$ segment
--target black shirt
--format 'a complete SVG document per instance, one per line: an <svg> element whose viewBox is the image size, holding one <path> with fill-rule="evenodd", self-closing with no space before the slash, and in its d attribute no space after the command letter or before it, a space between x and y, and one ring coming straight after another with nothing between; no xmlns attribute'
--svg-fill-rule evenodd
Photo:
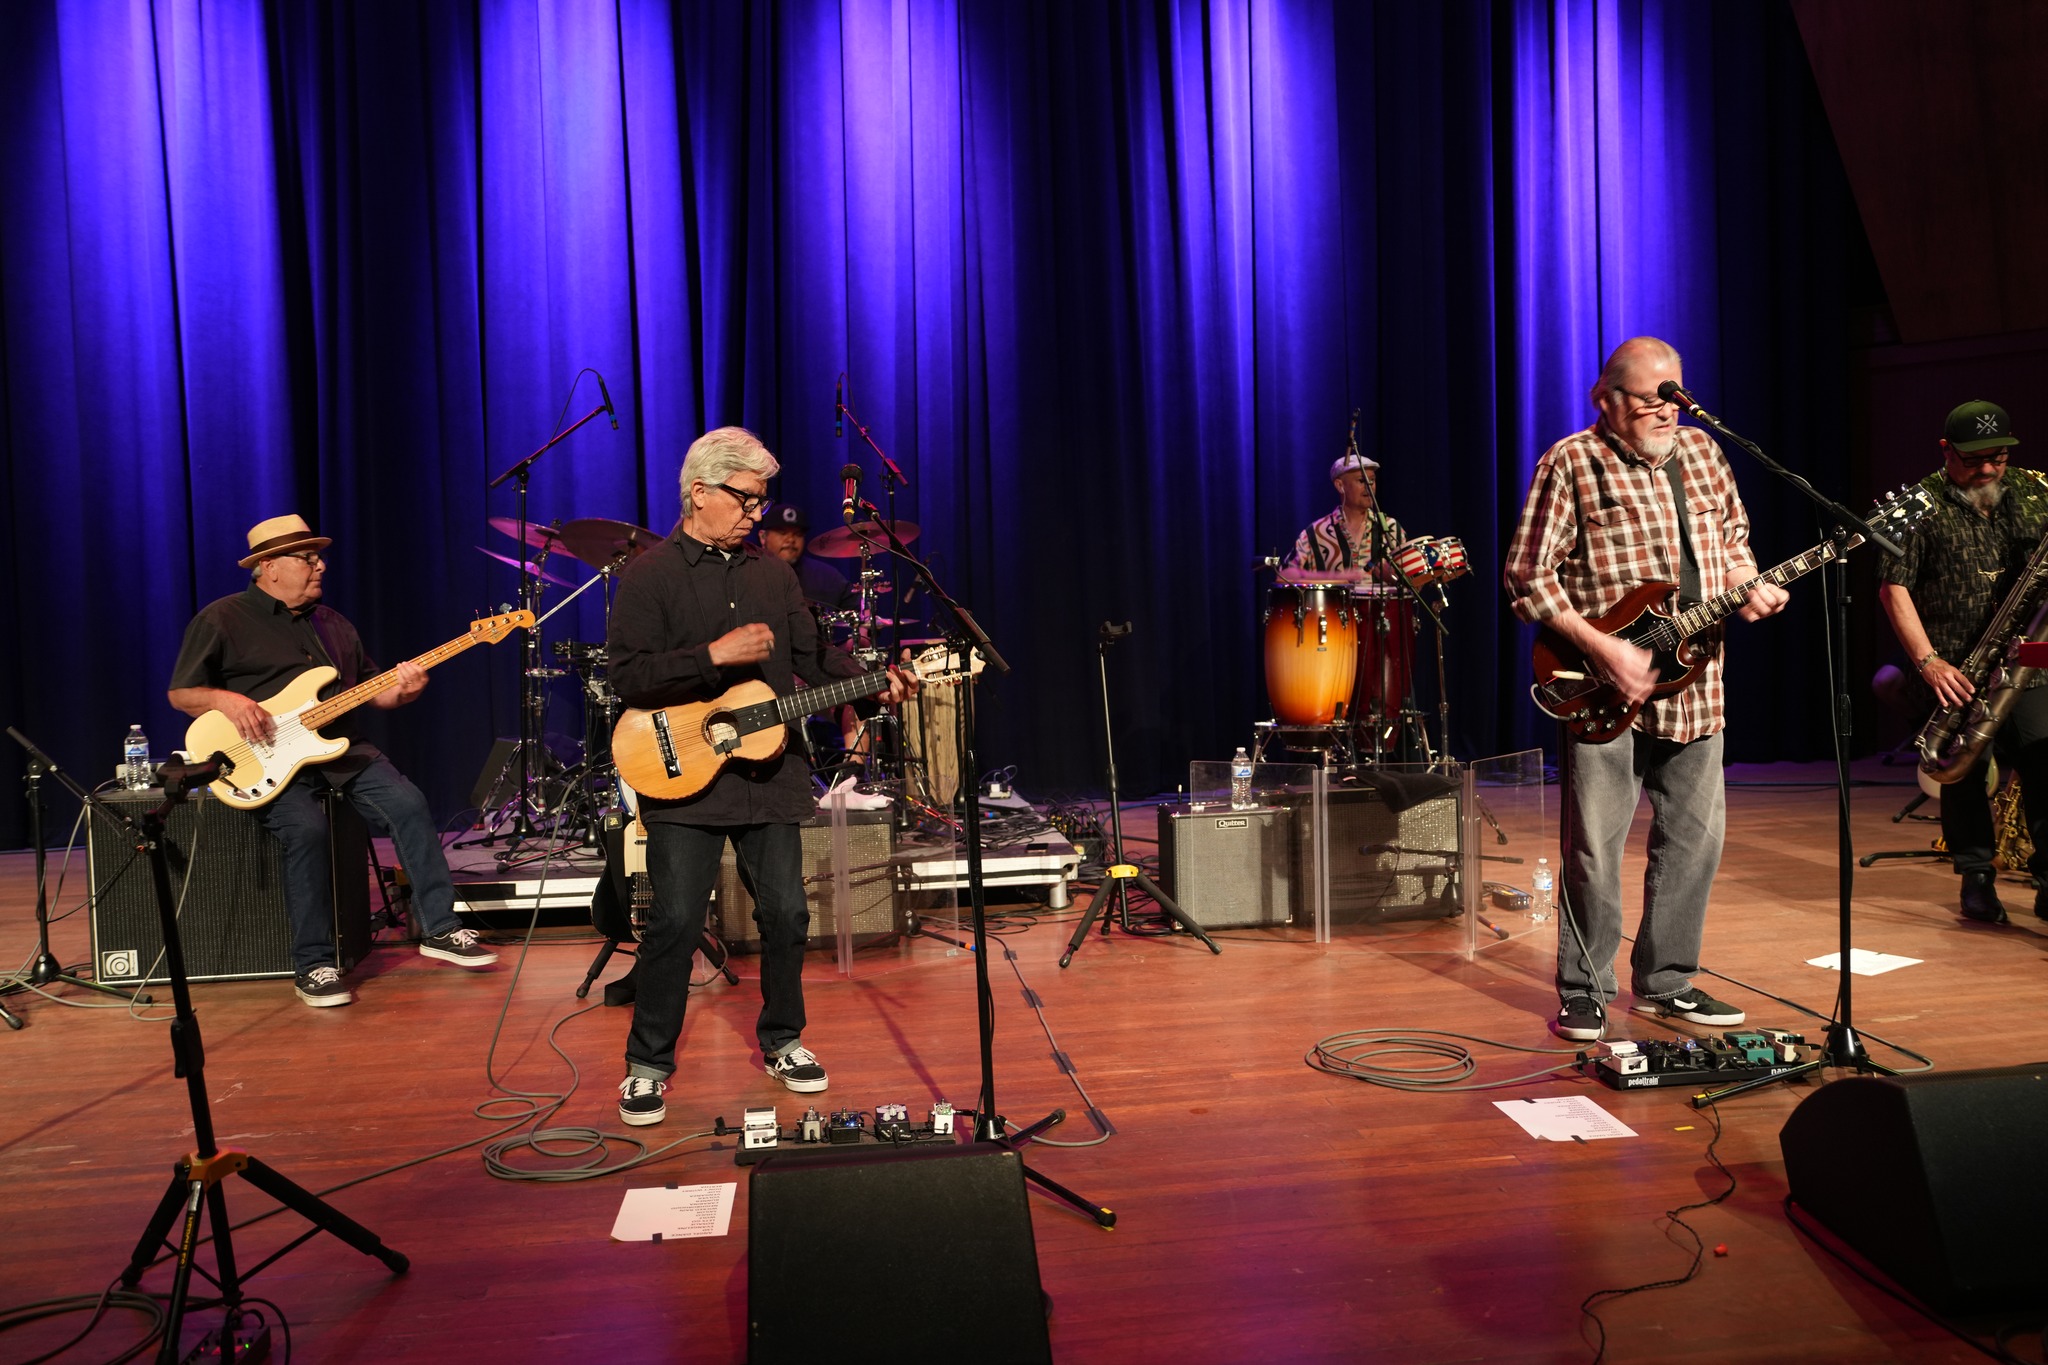
<svg viewBox="0 0 2048 1365"><path fill-rule="evenodd" d="M2048 527L2048 480L2036 471L2012 466L2004 475L2005 494L1988 514L1979 511L1941 470L1919 482L1932 497L1935 510L1901 540L1904 557L1882 556L1878 567L1882 581L1905 587L1934 649L1959 668L1976 645ZM2029 686L2039 686L2045 679L2037 673Z"/></svg>
<svg viewBox="0 0 2048 1365"><path fill-rule="evenodd" d="M189 623L169 685L171 689L206 687L232 691L262 702L279 692L294 678L311 668L332 665L339 677L320 690L321 699L329 699L380 671L368 656L356 628L337 611L320 603L294 610L252 583L243 592L208 603ZM351 752L338 762L378 757L379 750L360 739L353 725L360 718L358 709L335 719L320 732L329 738L350 738Z"/></svg>
<svg viewBox="0 0 2048 1365"><path fill-rule="evenodd" d="M864 671L848 653L821 645L817 626L791 566L748 543L726 556L676 529L667 540L634 560L623 573L609 622L608 655L611 686L628 705L647 708L712 699L741 681L764 680L778 695L793 692L797 677L812 686ZM760 762L732 759L704 791L683 801L643 800L641 809L646 820L718 827L803 821L815 811L808 765L794 742L776 759ZM768 625L775 637L770 655L759 663L719 668L709 658L710 643L734 629L754 622Z"/></svg>

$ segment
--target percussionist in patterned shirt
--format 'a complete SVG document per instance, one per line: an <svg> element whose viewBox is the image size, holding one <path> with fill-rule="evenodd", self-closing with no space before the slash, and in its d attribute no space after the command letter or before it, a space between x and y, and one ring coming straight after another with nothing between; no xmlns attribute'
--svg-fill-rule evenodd
<svg viewBox="0 0 2048 1365"><path fill-rule="evenodd" d="M1402 526L1379 509L1377 502L1377 478L1378 462L1352 449L1332 463L1328 472L1340 499L1337 508L1300 531L1281 577L1359 580L1366 577L1393 578L1388 562L1408 538Z"/></svg>
<svg viewBox="0 0 2048 1365"><path fill-rule="evenodd" d="M1691 685L1664 698L1649 699L1656 678L1651 653L1590 623L1649 580L1679 583L1678 600L1688 605L1756 578L1747 515L1722 450L1703 431L1678 427L1676 406L1658 396L1664 380L1683 384L1681 356L1662 339L1637 336L1615 349L1589 393L1599 417L1592 426L1558 442L1540 459L1506 558L1504 583L1517 617L1549 628L1582 653L1592 668L1631 702L1644 703L1630 730L1599 744L1566 732L1561 741L1563 890L1556 975L1560 1004L1554 1030L1565 1039L1598 1040L1618 989L1613 965L1622 927L1621 863L1633 817L1646 788L1652 804L1643 912L1631 958L1631 984L1641 1012L1713 1026L1740 1024L1746 1015L1695 987L1705 916L1724 837L1723 694L1720 658L1709 660ZM1789 595L1774 584L1752 586L1739 613L1753 621L1781 610Z"/></svg>

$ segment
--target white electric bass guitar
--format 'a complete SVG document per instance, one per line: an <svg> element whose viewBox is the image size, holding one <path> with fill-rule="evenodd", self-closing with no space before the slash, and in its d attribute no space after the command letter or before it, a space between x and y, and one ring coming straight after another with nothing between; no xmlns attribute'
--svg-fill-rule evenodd
<svg viewBox="0 0 2048 1365"><path fill-rule="evenodd" d="M338 676L334 667L322 665L295 676L281 691L260 703L273 716L274 736L268 743L243 741L232 722L218 710L199 716L187 730L184 750L198 760L220 752L234 765L210 788L221 801L244 810L261 807L276 797L305 765L330 762L348 751L350 740L326 738L318 732L326 725L398 684L396 668L375 676L323 702L317 693ZM497 643L516 629L533 629L535 619L530 611L520 610L475 621L466 633L410 661L425 670L479 643Z"/></svg>

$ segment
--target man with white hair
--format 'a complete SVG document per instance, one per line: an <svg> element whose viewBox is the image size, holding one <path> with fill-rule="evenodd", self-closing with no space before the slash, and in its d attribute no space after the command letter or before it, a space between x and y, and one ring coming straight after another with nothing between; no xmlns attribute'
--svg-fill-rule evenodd
<svg viewBox="0 0 2048 1365"><path fill-rule="evenodd" d="M648 829L647 862L654 894L637 957L635 1005L619 1105L622 1122L637 1126L661 1122L688 996L690 959L699 941L723 850L730 840L760 928L762 1007L754 1027L767 1072L797 1094L825 1091L827 1072L800 1039L806 1022L801 977L810 920L803 882L800 825L815 809L809 770L798 745L767 761L732 760L704 791L683 800L641 799L640 811ZM715 698L741 681L763 680L778 694L863 672L851 655L824 645L792 568L748 539L769 500L768 483L780 466L758 438L740 427L722 427L693 442L678 475L684 514L671 536L627 566L608 625L610 683L629 705L651 708ZM877 693L897 702L914 689L895 670L877 678Z"/></svg>
<svg viewBox="0 0 2048 1365"><path fill-rule="evenodd" d="M1712 880L1720 862L1725 828L1722 730L1725 722L1720 658L1709 659L1691 685L1664 698L1649 699L1657 677L1650 652L1591 624L1646 581L1678 583L1673 609L1740 586L1757 576L1747 516L1724 454L1705 432L1677 426L1678 407L1659 395L1665 380L1683 385L1681 357L1668 342L1639 336L1616 347L1589 393L1599 417L1592 426L1558 442L1540 459L1505 561L1504 583L1517 617L1549 628L1584 655L1589 667L1641 710L1631 729L1604 743L1587 743L1567 731L1561 742L1563 890L1556 972L1560 1006L1554 1028L1565 1039L1601 1038L1607 1005L1618 993L1613 963L1622 936L1621 864L1632 822L1645 788L1652 803L1642 914L1631 959L1631 984L1641 1012L1712 1026L1740 1024L1746 1015L1694 986ZM1763 582L1750 589L1740 615L1752 621L1777 612L1789 599L1784 589Z"/></svg>

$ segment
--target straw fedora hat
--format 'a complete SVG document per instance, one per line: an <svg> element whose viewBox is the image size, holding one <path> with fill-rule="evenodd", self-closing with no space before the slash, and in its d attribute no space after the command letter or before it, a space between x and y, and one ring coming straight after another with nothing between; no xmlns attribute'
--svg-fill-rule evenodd
<svg viewBox="0 0 2048 1365"><path fill-rule="evenodd" d="M256 524L247 534L249 554L237 562L240 568L249 569L261 560L307 550L320 550L332 544L331 538L315 535L301 515L294 514L267 519Z"/></svg>

